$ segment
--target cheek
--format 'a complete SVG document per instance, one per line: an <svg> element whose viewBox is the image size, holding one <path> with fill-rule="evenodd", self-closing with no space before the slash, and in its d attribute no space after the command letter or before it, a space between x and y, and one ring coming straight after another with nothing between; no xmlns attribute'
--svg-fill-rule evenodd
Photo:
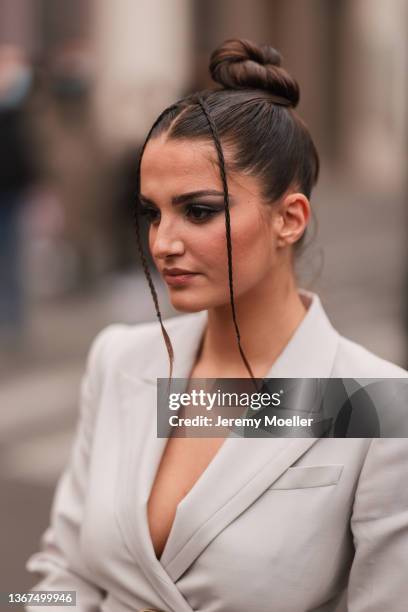
<svg viewBox="0 0 408 612"><path fill-rule="evenodd" d="M232 228L231 232L232 246L232 261L237 291L246 289L250 285L259 280L268 272L273 261L273 246L271 237L266 226L258 216L249 220L247 215L243 220L238 218L231 220ZM191 239L188 244L188 250L193 253L196 260L200 261L213 280L228 280L228 265L226 241L225 219L219 223L209 226L203 231L197 231L191 234Z"/></svg>
<svg viewBox="0 0 408 612"><path fill-rule="evenodd" d="M197 234L196 238L194 241L194 248L197 253L199 250L203 261L208 262L212 265L214 265L214 270L221 270L227 266L227 257L226 240L225 223L223 219L222 222L213 225L213 227L208 227L207 231Z"/></svg>
<svg viewBox="0 0 408 612"><path fill-rule="evenodd" d="M184 242L187 255L191 255L198 264L198 267L204 272L214 277L222 274L222 270L227 268L227 261L225 223L223 218L206 225L192 227L184 234Z"/></svg>
<svg viewBox="0 0 408 612"><path fill-rule="evenodd" d="M249 273L252 278L263 275L271 266L273 257L273 249L272 238L265 225L257 219L254 219L252 223L245 222L245 225L237 225L236 230L233 236L233 264L237 271L237 281L238 279L238 269L239 275L243 280Z"/></svg>

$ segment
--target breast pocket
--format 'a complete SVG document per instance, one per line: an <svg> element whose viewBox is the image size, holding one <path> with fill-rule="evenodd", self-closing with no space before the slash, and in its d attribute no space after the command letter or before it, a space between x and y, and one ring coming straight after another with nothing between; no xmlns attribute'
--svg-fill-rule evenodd
<svg viewBox="0 0 408 612"><path fill-rule="evenodd" d="M344 466L340 464L333 464L331 465L307 466L298 466L288 468L284 474L269 487L266 491L272 491L284 489L295 489L321 487L336 485L340 478Z"/></svg>

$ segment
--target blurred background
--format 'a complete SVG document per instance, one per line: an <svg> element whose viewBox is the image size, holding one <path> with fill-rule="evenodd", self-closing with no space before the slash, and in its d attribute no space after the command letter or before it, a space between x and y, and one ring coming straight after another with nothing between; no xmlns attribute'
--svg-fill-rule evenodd
<svg viewBox="0 0 408 612"><path fill-rule="evenodd" d="M408 104L408 0L110 0L0 0L0 565L0 591L25 589L34 583L23 567L30 553L38 549L40 535L47 525L54 486L68 456L78 409L78 387L90 341L104 325L116 321L132 323L154 319L153 304L138 262L132 217L137 152L150 125L163 108L186 93L211 85L207 71L209 53L226 38L241 36L275 45L283 54L285 66L298 80L302 91L299 112L309 125L322 159L321 179L311 199L318 222L298 266L299 284L319 293L332 321L340 332L386 358L407 368L408 290L407 210ZM173 315L162 286L156 279L164 315Z"/></svg>

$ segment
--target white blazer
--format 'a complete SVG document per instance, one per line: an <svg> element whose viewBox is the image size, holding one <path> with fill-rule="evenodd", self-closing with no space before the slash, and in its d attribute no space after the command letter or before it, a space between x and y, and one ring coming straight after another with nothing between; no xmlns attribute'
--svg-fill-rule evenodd
<svg viewBox="0 0 408 612"><path fill-rule="evenodd" d="M156 377L168 376L167 355L158 322L130 326L113 324L101 332L92 345L81 390L80 418L70 461L59 481L52 508L50 526L42 536L41 550L28 559L27 569L44 577L33 589L77 591L77 610L84 612L124 612L147 609L176 612L405 612L408 603L408 444L406 439L240 438L231 435L177 509L175 519L160 561L156 558L149 533L146 510L149 493L167 440L156 436ZM267 377L408 377L408 373L340 335L332 326L317 295L301 290L302 299L311 301L307 314L270 371ZM203 312L171 318L166 323L175 351L174 377L188 377L208 318ZM35 606L26 610L50 612L61 608Z"/></svg>

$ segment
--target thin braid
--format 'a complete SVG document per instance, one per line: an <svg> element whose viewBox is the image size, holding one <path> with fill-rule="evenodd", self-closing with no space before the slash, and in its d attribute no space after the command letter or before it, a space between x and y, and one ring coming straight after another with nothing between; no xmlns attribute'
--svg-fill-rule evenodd
<svg viewBox="0 0 408 612"><path fill-rule="evenodd" d="M141 170L141 162L144 151L154 129L158 125L165 115L175 108L176 104L165 109L158 117L149 131L140 152L137 173L137 205L134 209L134 216L137 242L137 246L143 269L146 279L148 283L155 307L157 317L159 321L169 357L169 387L171 381L173 370L174 353L170 338L163 324L159 306L158 296L154 286L145 254L143 250L140 232L139 213L140 200Z"/></svg>
<svg viewBox="0 0 408 612"><path fill-rule="evenodd" d="M242 348L241 343L241 339L236 314L233 287L232 256L231 227L230 222L229 197L228 186L225 168L225 161L223 152L216 125L210 113L206 103L200 94L197 94L196 98L208 122L212 134L218 157L220 173L223 187L224 195L226 234L228 265L229 288L233 322L235 329L239 351L243 361L250 375L256 386L255 378L251 368Z"/></svg>

